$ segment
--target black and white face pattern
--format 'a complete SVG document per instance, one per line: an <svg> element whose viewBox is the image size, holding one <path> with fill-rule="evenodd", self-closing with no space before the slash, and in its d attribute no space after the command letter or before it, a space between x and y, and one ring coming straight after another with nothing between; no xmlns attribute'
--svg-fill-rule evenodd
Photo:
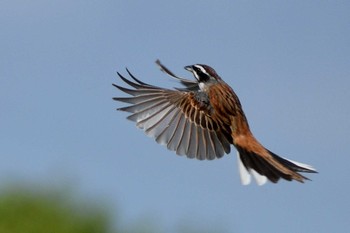
<svg viewBox="0 0 350 233"><path fill-rule="evenodd" d="M196 64L197 65L187 66L186 65L185 69L193 73L194 77L197 79L199 86L202 91L206 91L205 90L207 86L216 83L220 79L218 75L216 73L214 69L206 65Z"/></svg>

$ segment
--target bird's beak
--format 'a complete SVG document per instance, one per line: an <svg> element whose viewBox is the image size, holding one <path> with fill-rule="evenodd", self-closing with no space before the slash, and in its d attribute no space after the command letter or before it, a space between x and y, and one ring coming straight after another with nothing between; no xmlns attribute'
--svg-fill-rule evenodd
<svg viewBox="0 0 350 233"><path fill-rule="evenodd" d="M192 66L185 66L184 69L190 72L193 72L193 70Z"/></svg>

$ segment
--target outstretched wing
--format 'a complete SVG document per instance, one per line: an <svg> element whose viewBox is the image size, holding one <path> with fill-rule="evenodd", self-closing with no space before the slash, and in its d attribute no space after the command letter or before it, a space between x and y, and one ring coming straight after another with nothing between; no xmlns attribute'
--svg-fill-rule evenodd
<svg viewBox="0 0 350 233"><path fill-rule="evenodd" d="M185 88L176 88L177 90L184 91L197 91L199 90L199 86L197 81L191 80L186 79L178 76L173 73L166 67L161 63L159 59L155 61L157 62L156 63L159 67L161 71L162 71L171 77L179 81L180 81L181 84L185 86Z"/></svg>
<svg viewBox="0 0 350 233"><path fill-rule="evenodd" d="M114 84L112 85L131 96L129 97L115 97L114 100L131 104L130 106L119 108L119 110L131 113L126 119L136 122L137 127L144 130L147 135L155 138L158 143L162 145L166 145L169 150L173 150L179 155L185 155L190 158L196 158L201 160L219 158L225 154L230 152L230 145L229 141L221 129L218 122L211 118L211 110L208 98L199 92L193 91L184 91L165 89L142 82L136 78L127 70L133 81L128 80L118 73L119 77L133 89L127 88Z"/></svg>

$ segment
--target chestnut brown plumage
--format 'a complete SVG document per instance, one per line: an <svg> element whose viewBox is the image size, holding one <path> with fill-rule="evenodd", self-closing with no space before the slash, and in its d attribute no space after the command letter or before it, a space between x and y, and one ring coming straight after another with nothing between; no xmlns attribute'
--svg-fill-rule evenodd
<svg viewBox="0 0 350 233"><path fill-rule="evenodd" d="M114 100L132 104L129 106L117 109L131 113L127 118L135 122L137 127L143 129L147 135L154 137L157 142L174 151L179 155L185 155L190 158L205 159L210 160L221 157L225 154L230 153L230 144L234 145L238 152L239 168L242 184L250 184L251 174L260 186L268 179L275 184L280 178L302 182L308 179L299 172L316 173L315 169L308 165L296 162L280 157L268 150L258 142L251 132L240 102L233 89L221 79L214 69L206 65L198 64L184 67L194 75L195 81L185 79L175 75L158 61L156 61L161 70L180 81L184 88L168 89L162 88L145 83L136 78L127 70L133 81L128 80L118 73L119 78L134 89L127 88L114 84L115 87L132 97L115 97Z"/></svg>

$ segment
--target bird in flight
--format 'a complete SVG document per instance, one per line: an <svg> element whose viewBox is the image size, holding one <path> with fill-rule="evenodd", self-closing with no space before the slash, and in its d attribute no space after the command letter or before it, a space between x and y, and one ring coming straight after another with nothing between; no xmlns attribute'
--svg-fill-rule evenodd
<svg viewBox="0 0 350 233"><path fill-rule="evenodd" d="M207 65L198 64L188 66L184 68L193 74L195 80L189 80L175 75L157 60L156 63L162 71L176 79L182 84L183 88L168 89L148 84L139 80L126 69L132 80L127 79L117 72L119 77L131 87L127 88L114 84L112 85L130 96L126 97L116 97L112 99L131 105L117 109L131 114L126 119L136 122L136 126L141 129L149 136L155 138L156 142L181 155L185 155L189 158L195 158L201 160L212 160L216 158L220 158L230 153L232 143L237 150L237 154L240 178L243 185L249 184L253 176L258 185L263 185L268 180L276 184L281 178L289 181L294 180L302 182L309 179L299 173L317 173L312 166L290 160L279 156L265 148L254 136L250 130L248 122L238 98L232 88L221 79L214 69Z"/></svg>

